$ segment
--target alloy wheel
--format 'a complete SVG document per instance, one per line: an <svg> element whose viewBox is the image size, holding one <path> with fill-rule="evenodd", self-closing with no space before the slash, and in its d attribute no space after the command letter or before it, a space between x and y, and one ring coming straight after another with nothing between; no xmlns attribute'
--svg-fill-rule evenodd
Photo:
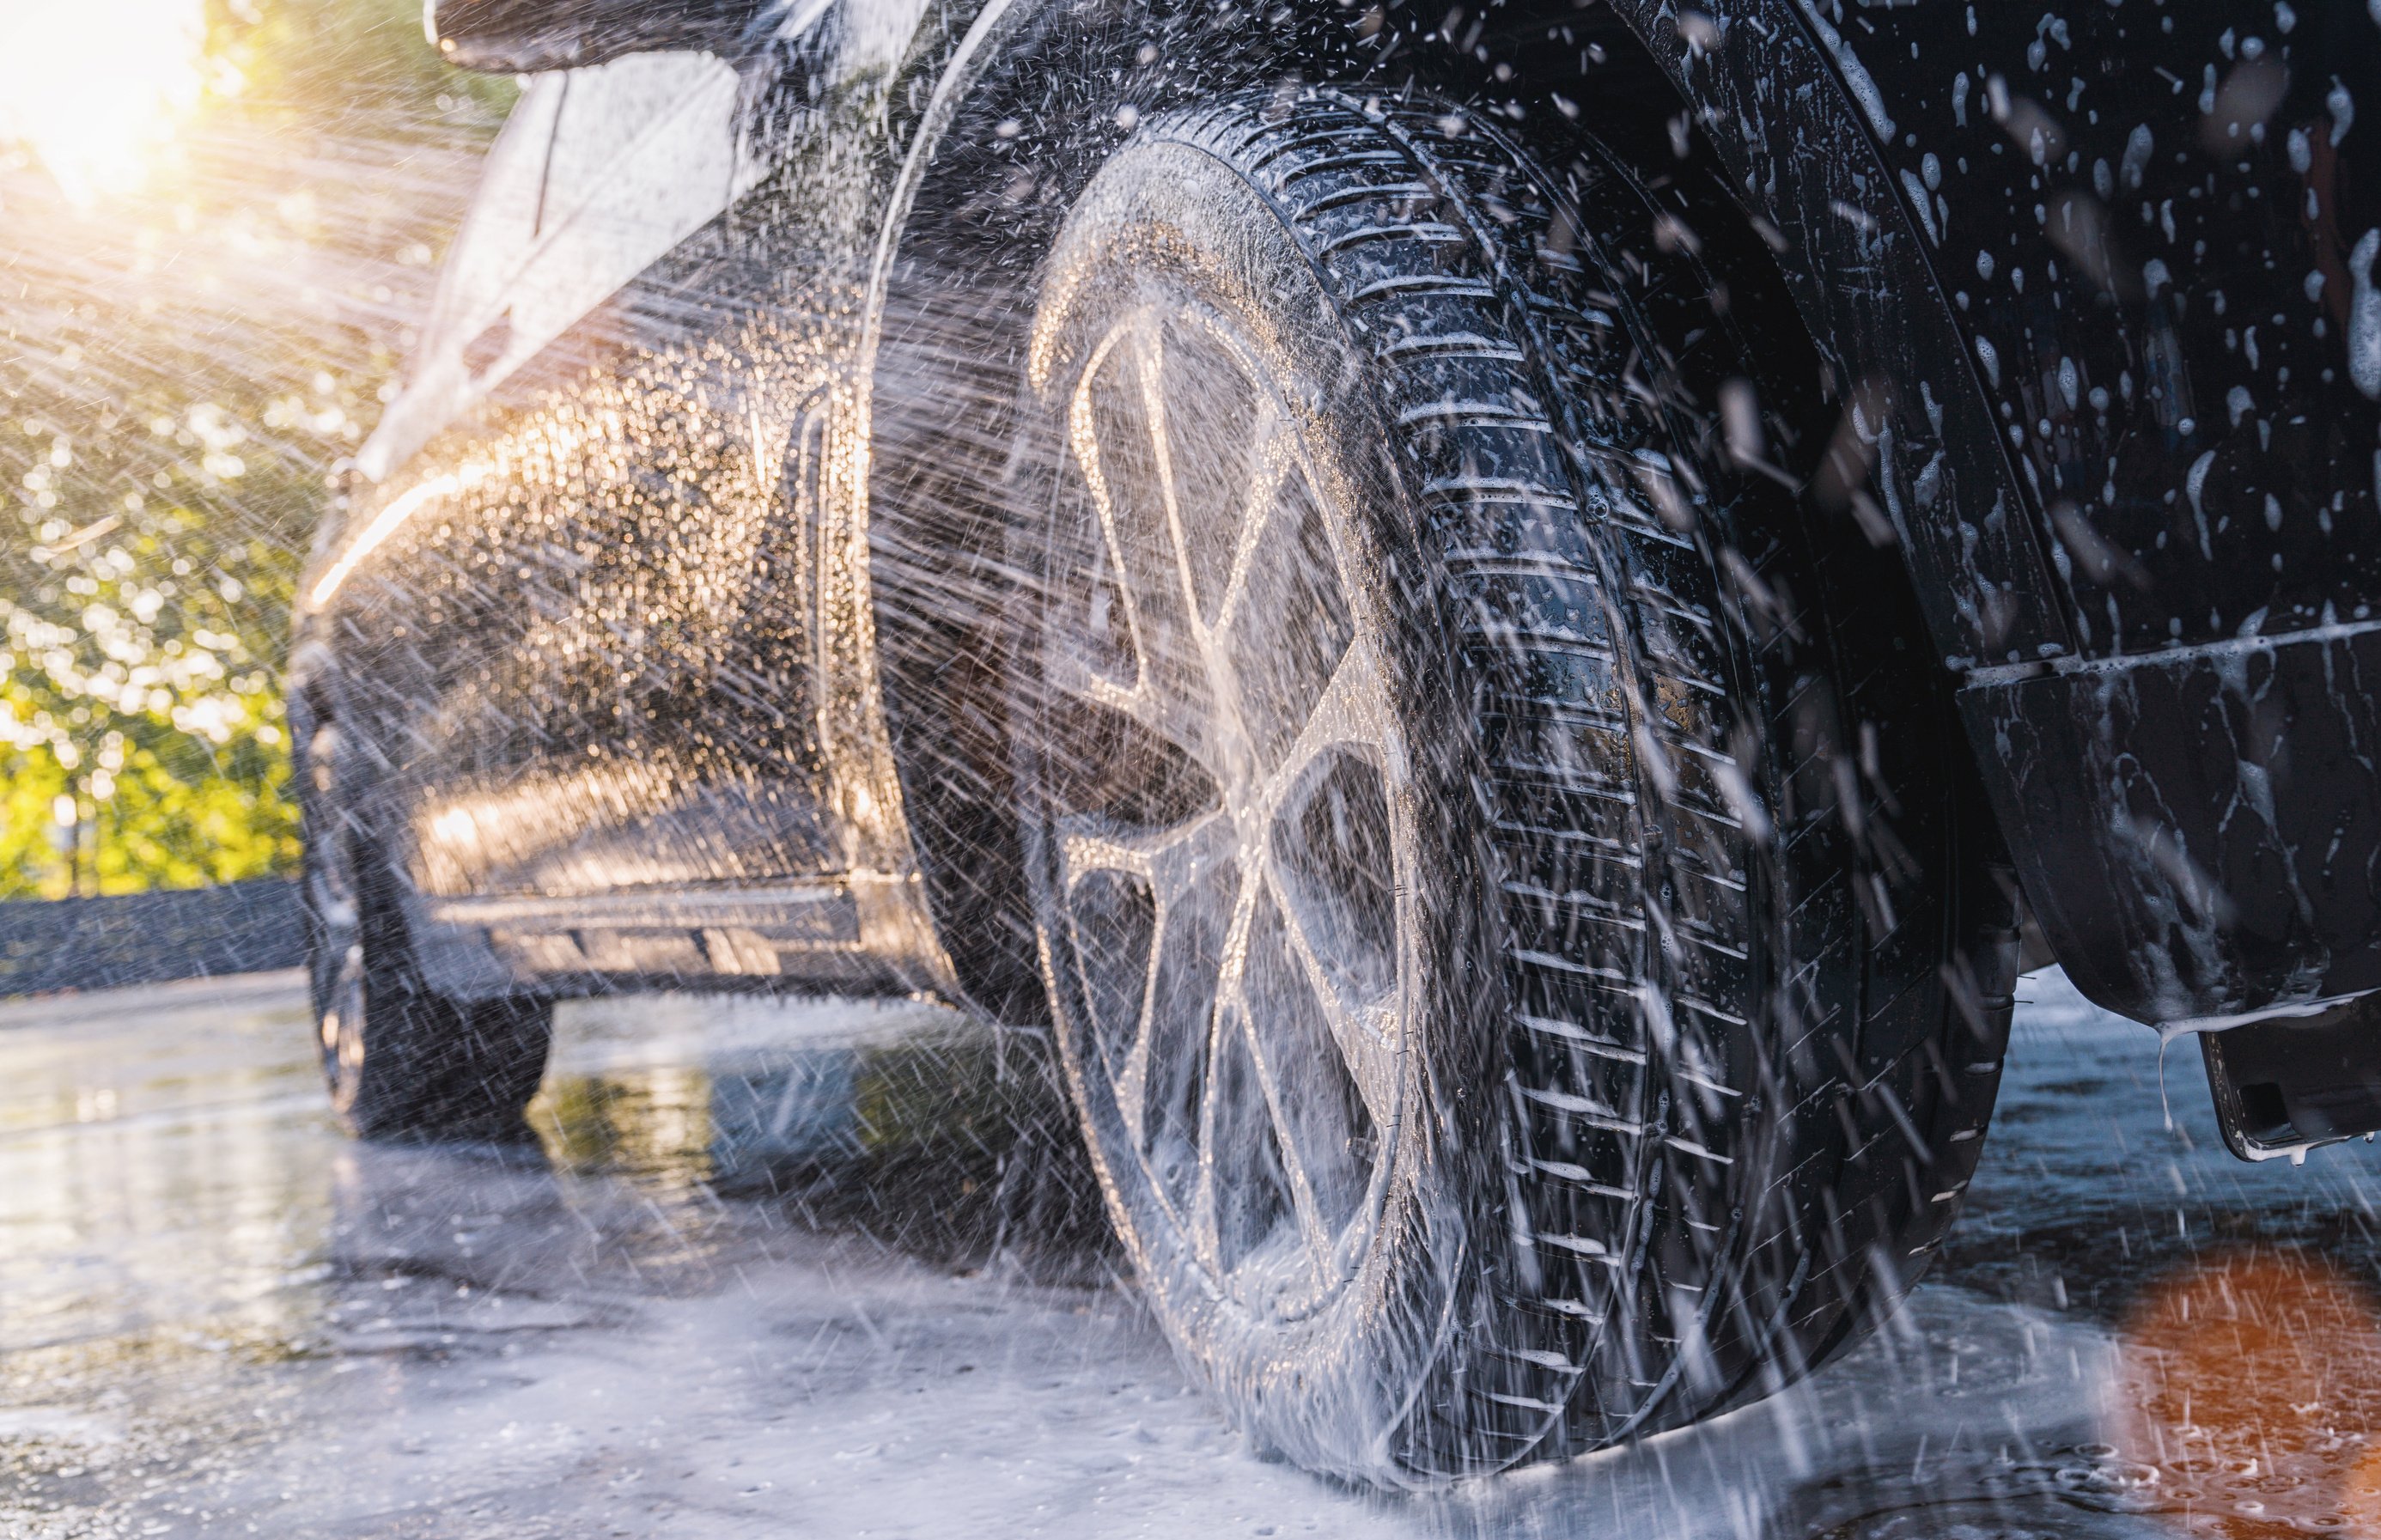
<svg viewBox="0 0 2381 1540"><path fill-rule="evenodd" d="M1417 984L1416 849L1410 752L1393 704L1390 642L1369 600L1374 560L1343 494L1311 455L1293 399L1223 318L1188 299L1132 310L1093 343L1063 403L1066 443L1042 652L1050 710L1071 727L1046 747L1047 835L1098 1084L1171 1222L1217 1291L1260 1317L1287 1322L1319 1309L1358 1269L1374 1233L1399 1131Z"/></svg>

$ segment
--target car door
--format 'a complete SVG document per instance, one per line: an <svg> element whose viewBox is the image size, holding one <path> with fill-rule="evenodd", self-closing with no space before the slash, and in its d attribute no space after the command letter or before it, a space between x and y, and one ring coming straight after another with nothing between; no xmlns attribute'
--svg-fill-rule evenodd
<svg viewBox="0 0 2381 1540"><path fill-rule="evenodd" d="M760 263L731 237L726 213L751 167L739 152L739 76L718 58L681 54L641 55L532 79L489 160L483 188L446 263L411 380L359 459L381 486L308 597L321 609L341 583L369 580L381 586L382 656L363 690L409 678L385 730L420 891L435 899L568 899L705 886L764 884L847 869L852 854L819 810L829 796L819 740L816 524L831 353L800 272L787 272L782 242Z"/></svg>

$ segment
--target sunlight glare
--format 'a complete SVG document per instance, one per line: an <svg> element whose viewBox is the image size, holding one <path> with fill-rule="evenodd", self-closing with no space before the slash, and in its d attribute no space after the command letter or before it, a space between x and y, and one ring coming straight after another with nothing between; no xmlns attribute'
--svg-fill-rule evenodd
<svg viewBox="0 0 2381 1540"><path fill-rule="evenodd" d="M0 0L0 142L16 141L30 147L66 195L79 205L137 186L151 168L157 150L170 140L177 116L193 104L201 87L203 0Z"/></svg>

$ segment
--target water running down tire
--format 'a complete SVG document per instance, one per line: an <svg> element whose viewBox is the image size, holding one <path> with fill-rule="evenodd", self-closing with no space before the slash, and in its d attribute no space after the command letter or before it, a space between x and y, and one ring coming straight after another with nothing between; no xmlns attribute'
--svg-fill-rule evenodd
<svg viewBox="0 0 2381 1540"><path fill-rule="evenodd" d="M1765 422L1787 454L1792 395L1819 375L1805 341L1751 343L1708 267L1728 233L1678 223L1680 196L1583 139L1558 177L1490 127L1442 104L1314 92L1234 99L1148 123L1088 183L1046 263L1030 349L1023 464L1048 494L1013 544L1035 596L1011 703L1032 905L1059 1045L1112 1217L1154 1310L1182 1354L1252 1436L1312 1469L1392 1485L1425 1484L1656 1431L1775 1390L1889 1310L1943 1234L1980 1150L2007 1029L2016 934L1956 727L1882 556L1743 443ZM1728 392L1740 442L1732 457L1716 409Z"/></svg>

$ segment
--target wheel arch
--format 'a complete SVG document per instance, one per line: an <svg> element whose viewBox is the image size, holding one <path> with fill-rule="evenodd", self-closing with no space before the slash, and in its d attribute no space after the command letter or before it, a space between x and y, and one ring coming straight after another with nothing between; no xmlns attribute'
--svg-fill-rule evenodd
<svg viewBox="0 0 2381 1540"><path fill-rule="evenodd" d="M1854 416L1868 483L1892 526L1939 658L1951 670L2035 660L2074 650L2065 595L2040 538L2035 505L2003 446L1992 403L1977 373L1975 338L1947 296L1909 201L1876 144L1894 131L1886 92L1808 0L1734 0L1725 24L1652 0L1609 0L1716 150L1741 209L1757 221L1803 323Z"/></svg>
<svg viewBox="0 0 2381 1540"><path fill-rule="evenodd" d="M1824 386L1856 422L1854 493L1883 504L1937 658L1953 669L2070 649L2061 597L1962 333L1874 142L1863 100L1792 0L1748 0L1715 42L1656 0L1532 0L1484 12L1484 29L1452 39L1391 8L1374 31L1337 6L1304 0L1259 36L1244 24L1202 35L1203 11L1134 0L987 0L964 31L911 53L910 101L920 103L887 205L870 280L860 368L869 404L870 562L888 721L928 897L966 992L1010 1020L1042 1006L1007 813L997 692L1003 586L987 498L1000 470L996 411L952 435L949 403L996 401L1004 369L1017 374L1036 265L1081 184L1140 116L1223 91L1324 79L1423 88L1506 118L1533 138L1621 96L1627 130L1657 138L1683 112L1721 162L1736 202L1762 232L1792 305L1832 377ZM983 191L995 171L1007 179L1011 214L987 221ZM1537 45L1569 29L1579 52Z"/></svg>

